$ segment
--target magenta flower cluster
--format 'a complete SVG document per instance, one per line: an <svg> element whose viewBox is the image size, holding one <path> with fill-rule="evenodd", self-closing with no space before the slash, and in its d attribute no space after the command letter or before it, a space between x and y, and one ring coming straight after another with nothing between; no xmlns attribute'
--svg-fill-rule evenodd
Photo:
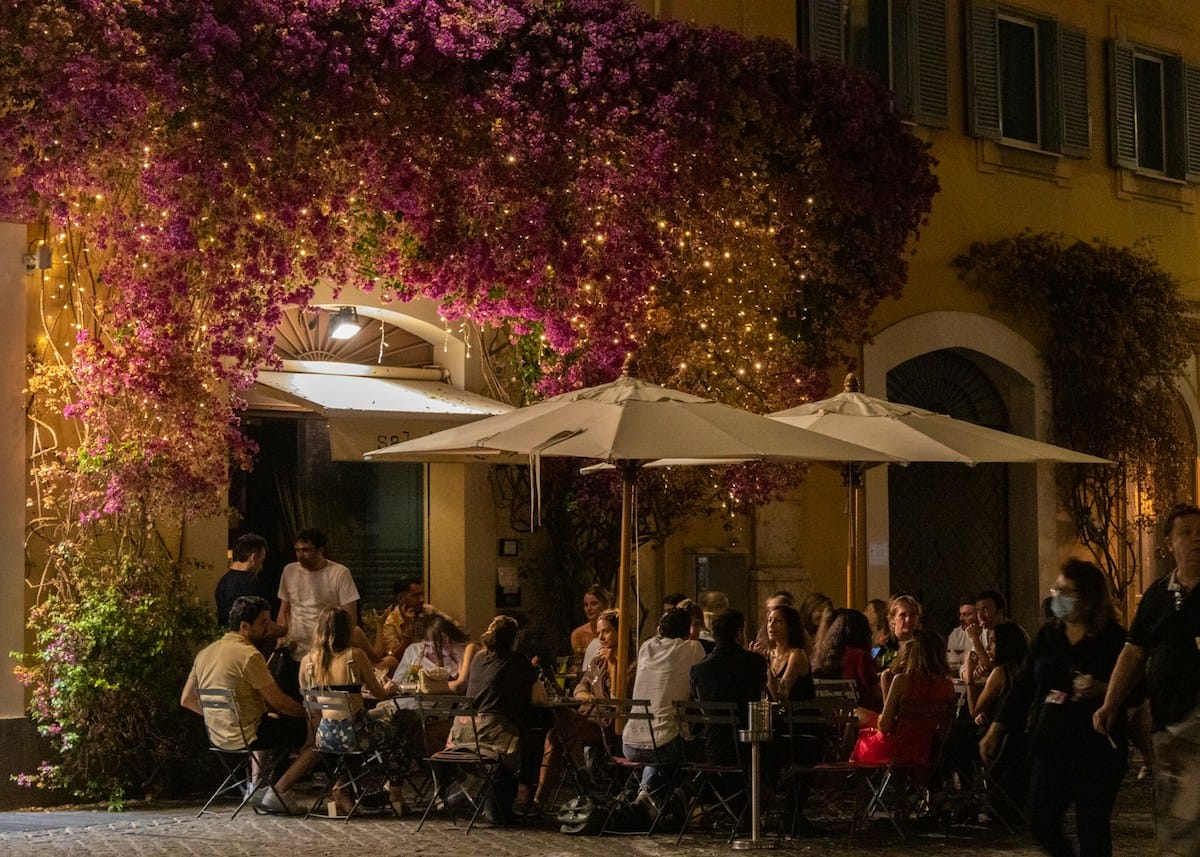
<svg viewBox="0 0 1200 857"><path fill-rule="evenodd" d="M800 320L780 333L810 367L832 359L838 342L856 341L872 308L905 282L905 252L937 189L924 146L904 130L882 88L842 68L812 63L784 44L653 19L625 0L141 0L25 0L0 6L0 74L8 95L0 113L0 149L17 161L0 181L0 213L51 223L76 271L80 298L95 315L74 346L76 392L69 413L89 426L74 464L96 477L78 504L81 517L118 512L133 502L201 512L216 494L230 445L241 462L250 453L236 427L237 398L271 356L272 331L284 304L306 301L320 277L402 299L423 294L440 302L448 318L503 325L538 343L544 392L612 378L627 353L663 341L663 319L707 298L692 287L700 262L680 245L695 213L723 210L734 219L750 184L767 187L775 220L762 223L744 277L786 269L793 285L778 296L780 316ZM793 399L811 392L812 373L797 365Z"/></svg>

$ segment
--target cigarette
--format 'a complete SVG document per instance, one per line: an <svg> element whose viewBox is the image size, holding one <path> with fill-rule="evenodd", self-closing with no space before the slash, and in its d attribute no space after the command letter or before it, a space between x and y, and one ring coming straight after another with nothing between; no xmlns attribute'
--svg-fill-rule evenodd
<svg viewBox="0 0 1200 857"><path fill-rule="evenodd" d="M1117 749L1117 745L1111 735L1105 732L1105 736L1112 749Z"/></svg>

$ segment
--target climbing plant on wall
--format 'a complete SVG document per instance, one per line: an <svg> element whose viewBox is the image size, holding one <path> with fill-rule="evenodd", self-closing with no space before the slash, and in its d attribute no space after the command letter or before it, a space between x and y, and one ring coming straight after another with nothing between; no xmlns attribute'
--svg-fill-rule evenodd
<svg viewBox="0 0 1200 857"><path fill-rule="evenodd" d="M1029 333L1041 347L1053 399L1052 441L1109 459L1116 466L1074 466L1062 469L1065 501L1080 540L1106 572L1115 596L1123 603L1131 583L1138 578L1138 536L1176 496L1183 457L1174 381L1190 351L1184 304L1176 281L1160 267L1148 246L1117 247L1100 240L1089 242L1054 234L1030 233L975 245L954 261L968 282L988 293L995 308ZM1139 507L1133 488L1145 500Z"/></svg>

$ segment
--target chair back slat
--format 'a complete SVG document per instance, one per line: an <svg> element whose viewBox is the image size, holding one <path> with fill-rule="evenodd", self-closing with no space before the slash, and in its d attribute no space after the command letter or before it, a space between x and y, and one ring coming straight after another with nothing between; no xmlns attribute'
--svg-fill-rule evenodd
<svg viewBox="0 0 1200 857"><path fill-rule="evenodd" d="M858 701L859 697L857 685L853 679L813 678L816 698L838 698Z"/></svg>
<svg viewBox="0 0 1200 857"><path fill-rule="evenodd" d="M197 688L197 693L202 711L202 715L211 749L222 752L248 752L252 741L247 735L241 718L236 696L232 689L211 687ZM236 726L241 742L238 747L226 749L221 747L210 722L210 713L217 719L231 720Z"/></svg>

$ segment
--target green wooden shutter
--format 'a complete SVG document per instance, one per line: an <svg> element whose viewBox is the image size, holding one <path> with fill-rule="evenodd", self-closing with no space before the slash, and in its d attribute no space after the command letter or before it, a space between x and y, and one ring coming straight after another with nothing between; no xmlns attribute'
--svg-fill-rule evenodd
<svg viewBox="0 0 1200 857"><path fill-rule="evenodd" d="M1186 179L1192 182L1200 182L1200 67L1184 65L1183 73L1184 93L1184 101L1186 113Z"/></svg>
<svg viewBox="0 0 1200 857"><path fill-rule="evenodd" d="M993 3L971 1L965 4L968 89L968 134L998 140L1001 136L1000 92L997 9Z"/></svg>
<svg viewBox="0 0 1200 857"><path fill-rule="evenodd" d="M911 29L913 45L910 57L915 66L911 71L913 86L911 105L913 118L922 124L945 127L948 123L946 0L912 0L911 8L913 19Z"/></svg>
<svg viewBox="0 0 1200 857"><path fill-rule="evenodd" d="M1169 177L1180 179L1185 178L1188 168L1186 107L1186 92L1184 76L1184 66L1180 57L1163 57L1164 83L1164 102L1163 107L1165 130L1166 172Z"/></svg>
<svg viewBox="0 0 1200 857"><path fill-rule="evenodd" d="M1134 49L1130 43L1113 40L1109 45L1110 145L1110 157L1114 166L1136 169L1137 165L1137 144L1135 124Z"/></svg>
<svg viewBox="0 0 1200 857"><path fill-rule="evenodd" d="M1086 33L1082 30L1061 25L1058 29L1058 65L1060 77L1060 126L1061 152L1072 157L1085 158L1090 155L1090 117L1088 97L1087 54Z"/></svg>
<svg viewBox="0 0 1200 857"><path fill-rule="evenodd" d="M841 0L802 0L797 6L797 43L799 50L812 57L837 62L844 62L844 41L842 29L842 15Z"/></svg>

